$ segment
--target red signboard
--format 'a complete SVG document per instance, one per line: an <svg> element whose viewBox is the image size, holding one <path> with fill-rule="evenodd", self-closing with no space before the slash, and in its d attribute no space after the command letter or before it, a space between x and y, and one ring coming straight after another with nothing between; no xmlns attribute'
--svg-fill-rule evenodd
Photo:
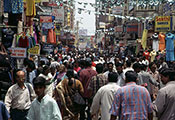
<svg viewBox="0 0 175 120"><path fill-rule="evenodd" d="M128 24L126 28L126 32L133 33L138 33L138 23L130 23L132 24Z"/></svg>
<svg viewBox="0 0 175 120"><path fill-rule="evenodd" d="M40 16L40 23L51 23L52 21L52 17L50 16Z"/></svg>

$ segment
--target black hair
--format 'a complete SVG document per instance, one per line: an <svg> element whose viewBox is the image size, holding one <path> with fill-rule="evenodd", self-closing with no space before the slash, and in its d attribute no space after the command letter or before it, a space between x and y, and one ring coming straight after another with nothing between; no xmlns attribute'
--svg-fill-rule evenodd
<svg viewBox="0 0 175 120"><path fill-rule="evenodd" d="M126 79L128 82L136 82L138 76L136 72L132 71L128 71L125 73Z"/></svg>
<svg viewBox="0 0 175 120"><path fill-rule="evenodd" d="M98 63L96 66L96 70L98 74L103 72L103 67L104 69L103 64L99 63Z"/></svg>
<svg viewBox="0 0 175 120"><path fill-rule="evenodd" d="M36 86L46 86L46 79L44 77L38 76L40 77L35 77L33 80L33 85Z"/></svg>
<svg viewBox="0 0 175 120"><path fill-rule="evenodd" d="M69 79L70 78L74 77L74 70L72 69L68 69L66 73L66 75Z"/></svg>
<svg viewBox="0 0 175 120"><path fill-rule="evenodd" d="M92 65L92 61L91 58L86 58L86 67L88 67Z"/></svg>
<svg viewBox="0 0 175 120"><path fill-rule="evenodd" d="M175 70L171 68L164 68L160 70L159 73L164 76L167 77L168 76L170 81L174 81L175 79Z"/></svg>
<svg viewBox="0 0 175 120"><path fill-rule="evenodd" d="M47 65L43 65L42 69L43 67L42 73L45 73L46 70L51 68Z"/></svg>
<svg viewBox="0 0 175 120"><path fill-rule="evenodd" d="M112 64L114 63L110 62L106 64L109 66L110 64L114 65Z"/></svg>
<svg viewBox="0 0 175 120"><path fill-rule="evenodd" d="M133 64L133 69L136 69L141 67L140 63L137 62Z"/></svg>
<svg viewBox="0 0 175 120"><path fill-rule="evenodd" d="M111 82L117 82L118 80L118 74L115 72L110 72L108 75L108 81Z"/></svg>
<svg viewBox="0 0 175 120"><path fill-rule="evenodd" d="M126 66L129 67L131 67L131 63L133 63L129 60L126 61Z"/></svg>
<svg viewBox="0 0 175 120"><path fill-rule="evenodd" d="M117 67L122 67L123 65L123 64L119 62L114 65Z"/></svg>
<svg viewBox="0 0 175 120"><path fill-rule="evenodd" d="M156 62L153 62L149 63L149 68L151 68L155 63Z"/></svg>
<svg viewBox="0 0 175 120"><path fill-rule="evenodd" d="M27 66L33 71L35 68L36 70L35 64L32 60L29 60Z"/></svg>

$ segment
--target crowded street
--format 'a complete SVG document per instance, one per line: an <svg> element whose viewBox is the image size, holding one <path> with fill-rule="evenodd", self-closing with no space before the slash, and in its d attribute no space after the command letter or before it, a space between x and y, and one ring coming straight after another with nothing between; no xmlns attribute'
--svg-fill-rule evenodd
<svg viewBox="0 0 175 120"><path fill-rule="evenodd" d="M174 52L175 40L175 0L1 0L0 3L0 120L175 120L175 56Z"/></svg>

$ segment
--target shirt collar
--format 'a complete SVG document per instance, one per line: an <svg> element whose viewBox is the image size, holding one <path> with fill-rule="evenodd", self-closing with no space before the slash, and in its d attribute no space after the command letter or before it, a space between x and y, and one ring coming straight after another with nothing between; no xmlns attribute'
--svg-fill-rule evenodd
<svg viewBox="0 0 175 120"><path fill-rule="evenodd" d="M136 85L136 83L134 82L130 82L126 83L126 85Z"/></svg>

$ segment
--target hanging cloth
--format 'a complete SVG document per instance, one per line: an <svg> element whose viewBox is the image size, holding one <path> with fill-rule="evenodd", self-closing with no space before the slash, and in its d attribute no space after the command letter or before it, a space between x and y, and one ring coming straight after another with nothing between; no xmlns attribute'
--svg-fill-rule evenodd
<svg viewBox="0 0 175 120"><path fill-rule="evenodd" d="M143 32L141 44L143 49L145 50L147 46L147 38L148 30L146 29L145 28Z"/></svg>
<svg viewBox="0 0 175 120"><path fill-rule="evenodd" d="M21 36L19 39L19 41L18 46L24 48L28 48L29 46L29 40L27 36Z"/></svg>
<svg viewBox="0 0 175 120"><path fill-rule="evenodd" d="M4 12L16 14L23 13L23 0L4 0Z"/></svg>
<svg viewBox="0 0 175 120"><path fill-rule="evenodd" d="M50 43L55 44L56 42L56 35L53 30L54 29L50 29L48 30L47 43Z"/></svg>
<svg viewBox="0 0 175 120"><path fill-rule="evenodd" d="M26 0L26 16L35 16L36 14L35 1L36 0Z"/></svg>
<svg viewBox="0 0 175 120"><path fill-rule="evenodd" d="M153 37L153 42L152 47L154 51L155 49L156 53L159 49L159 45L158 34L156 33L157 34L153 34L152 39Z"/></svg>
<svg viewBox="0 0 175 120"><path fill-rule="evenodd" d="M175 60L174 57L174 42L175 38L174 34L170 33L169 32L166 36L166 61L174 61Z"/></svg>
<svg viewBox="0 0 175 120"><path fill-rule="evenodd" d="M165 50L165 35L160 33L159 36L159 49L160 51Z"/></svg>
<svg viewBox="0 0 175 120"><path fill-rule="evenodd" d="M151 62L153 62L154 61L157 54L155 50L153 50L150 54L151 58Z"/></svg>

